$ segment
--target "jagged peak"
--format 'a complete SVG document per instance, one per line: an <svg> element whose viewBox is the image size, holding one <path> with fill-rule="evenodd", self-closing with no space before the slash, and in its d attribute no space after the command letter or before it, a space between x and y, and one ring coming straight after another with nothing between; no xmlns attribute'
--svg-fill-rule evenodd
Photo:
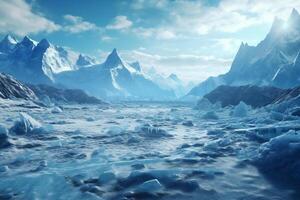
<svg viewBox="0 0 300 200"><path fill-rule="evenodd" d="M296 9L294 8L292 11L292 12L288 20L288 22L287 22L290 27L299 26L300 26L300 15Z"/></svg>
<svg viewBox="0 0 300 200"><path fill-rule="evenodd" d="M37 44L37 42L27 36L25 36L21 42L21 44L25 45L28 46L26 45L31 45L36 46Z"/></svg>
<svg viewBox="0 0 300 200"><path fill-rule="evenodd" d="M123 62L118 53L117 49L115 47L113 50L108 56L105 62L105 66L108 67L115 67L120 64L123 64Z"/></svg>
<svg viewBox="0 0 300 200"><path fill-rule="evenodd" d="M135 70L140 71L141 71L141 66L139 62L137 61L134 62L130 64Z"/></svg>
<svg viewBox="0 0 300 200"><path fill-rule="evenodd" d="M292 11L289 19L298 18L300 17L300 15L298 11L297 12L297 8L296 10L294 7Z"/></svg>
<svg viewBox="0 0 300 200"><path fill-rule="evenodd" d="M38 46L42 47L47 48L51 46L51 43L46 39L42 39L38 44Z"/></svg>
<svg viewBox="0 0 300 200"><path fill-rule="evenodd" d="M13 44L16 44L18 42L14 37L9 34L8 34L3 38L2 42Z"/></svg>
<svg viewBox="0 0 300 200"><path fill-rule="evenodd" d="M172 73L168 76L168 78L173 80L179 82L180 80L176 74Z"/></svg>

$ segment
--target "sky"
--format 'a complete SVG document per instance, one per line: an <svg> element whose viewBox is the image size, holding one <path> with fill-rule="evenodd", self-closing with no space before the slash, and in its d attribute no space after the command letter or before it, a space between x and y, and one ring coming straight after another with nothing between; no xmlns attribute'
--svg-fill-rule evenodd
<svg viewBox="0 0 300 200"><path fill-rule="evenodd" d="M53 44L70 48L75 51L94 56L101 63L113 48L117 48L123 59L129 62L138 60L144 69L154 67L157 71L166 75L173 73L186 82L191 81L195 83L201 82L210 76L215 76L228 71L241 42L246 42L251 45L257 45L267 35L275 16L286 20L294 7L300 12L300 0L160 0L0 0L0 36L11 34L20 39L26 35L36 40L46 38Z"/></svg>

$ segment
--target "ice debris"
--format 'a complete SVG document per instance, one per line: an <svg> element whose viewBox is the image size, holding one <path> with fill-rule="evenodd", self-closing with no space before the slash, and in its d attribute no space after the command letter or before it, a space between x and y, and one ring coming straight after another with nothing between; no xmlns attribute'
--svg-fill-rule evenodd
<svg viewBox="0 0 300 200"><path fill-rule="evenodd" d="M135 128L135 131L139 133L142 136L152 138L166 137L170 137L171 135L166 131L165 130L158 127L154 127L154 126L149 124L146 124L139 126Z"/></svg>
<svg viewBox="0 0 300 200"><path fill-rule="evenodd" d="M21 112L19 121L16 121L12 128L11 126L10 132L16 134L16 135L35 134L42 133L46 133L47 131L46 129L42 127L42 124L32 117L26 113Z"/></svg>
<svg viewBox="0 0 300 200"><path fill-rule="evenodd" d="M245 104L245 103L241 101L236 107L235 105L232 115L234 117L246 117L248 113L249 106Z"/></svg>
<svg viewBox="0 0 300 200"><path fill-rule="evenodd" d="M11 146L11 143L9 141L8 131L4 126L0 125L0 149L3 148L5 148Z"/></svg>
<svg viewBox="0 0 300 200"><path fill-rule="evenodd" d="M59 107L57 106L53 108L52 107L51 113L55 114L63 112L61 111L63 110Z"/></svg>
<svg viewBox="0 0 300 200"><path fill-rule="evenodd" d="M215 112L214 111L210 111L206 113L202 116L203 119L214 120L218 120L219 118Z"/></svg>
<svg viewBox="0 0 300 200"><path fill-rule="evenodd" d="M279 176L281 175L286 177L279 177L281 181L284 179L290 181L296 181L298 184L300 181L300 160L298 159L300 155L300 133L293 130L271 139L270 141L265 143L261 145L258 151L258 155L255 160L256 163L263 172L270 174L274 176Z"/></svg>

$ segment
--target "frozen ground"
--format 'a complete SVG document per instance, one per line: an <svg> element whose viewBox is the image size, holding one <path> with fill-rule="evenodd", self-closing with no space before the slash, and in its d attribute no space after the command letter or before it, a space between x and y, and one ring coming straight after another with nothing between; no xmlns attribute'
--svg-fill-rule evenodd
<svg viewBox="0 0 300 200"><path fill-rule="evenodd" d="M0 128L0 145L0 199L56 199L197 199L212 200L216 199L229 200L281 200L299 199L300 166L299 161L300 138L297 132L288 130L299 130L299 118L269 111L268 109L250 110L244 104L232 109L204 108L197 110L190 105L174 104L127 103L107 106L85 106L67 105L62 108L42 108L28 102L22 101L0 100L0 124L6 128ZM20 113L23 113L20 121Z"/></svg>

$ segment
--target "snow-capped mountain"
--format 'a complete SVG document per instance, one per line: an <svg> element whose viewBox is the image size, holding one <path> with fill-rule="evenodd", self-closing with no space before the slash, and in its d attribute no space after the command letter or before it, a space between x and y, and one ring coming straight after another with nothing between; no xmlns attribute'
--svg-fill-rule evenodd
<svg viewBox="0 0 300 200"><path fill-rule="evenodd" d="M8 73L12 75L23 82L36 84L37 83L53 84L55 75L61 72L66 71L74 70L87 65L95 64L95 61L87 56L82 55L65 48L53 45L45 39L44 39L39 42L34 41L27 36L24 37L22 41L19 42L11 36L7 35L0 43L0 71L3 72Z"/></svg>
<svg viewBox="0 0 300 200"><path fill-rule="evenodd" d="M12 51L16 45L18 43L16 39L9 35L6 35L4 39L0 42L0 52L6 54L12 52Z"/></svg>
<svg viewBox="0 0 300 200"><path fill-rule="evenodd" d="M174 95L172 91L161 88L151 80L145 77L141 70L140 65L137 63L131 65L122 60L115 48L108 56L104 63L83 68L73 71L67 71L56 75L56 82L70 88L77 88L85 90L90 94L99 97L112 98L141 99L151 99L164 100L174 98Z"/></svg>
<svg viewBox="0 0 300 200"><path fill-rule="evenodd" d="M267 35L265 39L256 46L250 46L246 43L242 43L232 64L230 71L226 74L215 77L211 77L191 90L188 95L203 96L220 85L236 85L234 86L251 84L258 85L269 85L284 88L294 87L300 85L300 59L299 55L300 49L300 16L296 9L293 10L289 18L286 22L277 18L274 21L270 31Z"/></svg>
<svg viewBox="0 0 300 200"><path fill-rule="evenodd" d="M92 95L103 98L114 98L147 99L167 100L175 97L173 90L177 93L177 89L179 84L179 79L165 79L167 87L163 87L155 81L144 74L139 62L129 64L121 59L115 48L103 64L96 64L95 59L85 55L77 53L66 48L51 44L48 40L44 39L39 42L37 42L26 36L19 42L8 34L0 43L0 71L12 75L24 83L37 84L57 85L69 88L78 89L82 89Z"/></svg>

